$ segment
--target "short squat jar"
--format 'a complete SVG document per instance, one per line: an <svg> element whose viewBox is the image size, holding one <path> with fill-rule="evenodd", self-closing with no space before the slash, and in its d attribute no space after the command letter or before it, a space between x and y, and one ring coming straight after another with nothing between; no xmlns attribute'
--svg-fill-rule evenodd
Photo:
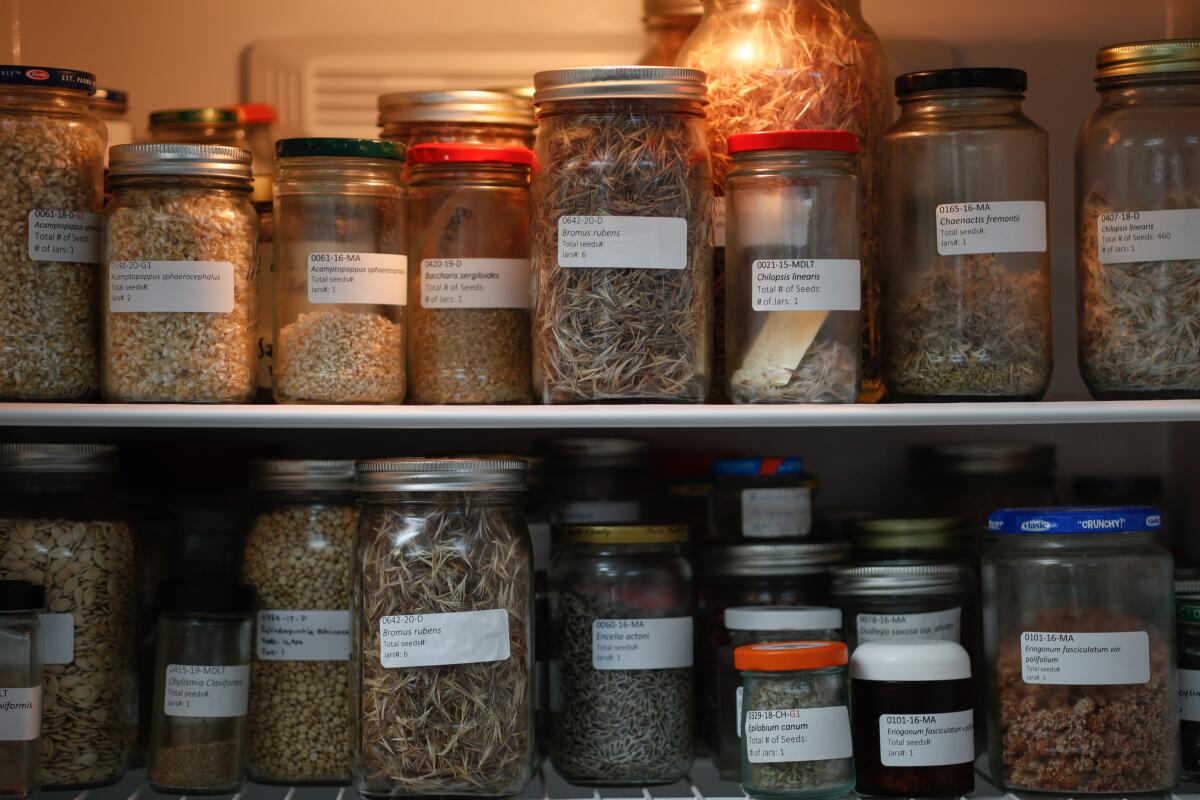
<svg viewBox="0 0 1200 800"><path fill-rule="evenodd" d="M426 142L460 142L509 146L533 147L535 125L533 107L528 97L514 92L469 90L436 90L432 91L407 91L384 94L378 98L379 120L382 139L396 142L403 150Z"/></svg>
<svg viewBox="0 0 1200 800"><path fill-rule="evenodd" d="M402 182L403 150L391 142L361 139L305 138L282 140L276 144L277 174L274 186L275 320L272 381L274 398L280 403L373 404L401 403L405 395L405 313L408 284Z"/></svg>
<svg viewBox="0 0 1200 800"><path fill-rule="evenodd" d="M715 484L710 500L710 530L715 540L732 543L751 543L775 540L799 540L809 536L813 530L813 498L817 484L816 478L806 472L804 459L794 456L783 457L718 459L712 464Z"/></svg>
<svg viewBox="0 0 1200 800"><path fill-rule="evenodd" d="M725 180L726 215L725 325L729 396L734 403L853 403L861 386L860 364L862 352L858 137L846 131L789 130L734 134L728 143L733 165Z"/></svg>
<svg viewBox="0 0 1200 800"><path fill-rule="evenodd" d="M741 718L742 785L748 797L767 800L833 800L854 788L854 765L846 672L848 652L845 643L824 641L795 641L741 646L734 651L735 666L741 673L744 684Z"/></svg>
<svg viewBox="0 0 1200 800"><path fill-rule="evenodd" d="M0 662L0 798L25 800L37 794L40 787L41 737L43 694L42 649L39 615L44 608L44 591L40 585L20 581L0 580L0 645L3 649L3 658Z"/></svg>
<svg viewBox="0 0 1200 800"><path fill-rule="evenodd" d="M1027 84L1026 73L1017 69L973 68L912 73L898 77L896 87L901 116L883 137L880 207L883 297L884 382L895 399L923 401L1039 399L1045 392L1051 376L1050 267L1047 234L1048 167L1047 132L1024 115L1021 104Z"/></svg>
<svg viewBox="0 0 1200 800"><path fill-rule="evenodd" d="M255 605L255 588L245 584L206 584L164 583L160 596L154 704L148 779L155 792L186 795L230 794L238 791L245 778L246 722L250 685L252 621Z"/></svg>
<svg viewBox="0 0 1200 800"><path fill-rule="evenodd" d="M894 797L962 797L974 791L975 742L971 659L963 647L952 642L932 640L904 641L875 641L857 647L850 661L851 696L857 792L863 795Z"/></svg>
<svg viewBox="0 0 1200 800"><path fill-rule="evenodd" d="M846 639L852 650L860 644L878 640L896 640L938 639L969 645L976 634L970 598L970 574L965 563L909 561L852 564L833 567L832 598L845 614Z"/></svg>

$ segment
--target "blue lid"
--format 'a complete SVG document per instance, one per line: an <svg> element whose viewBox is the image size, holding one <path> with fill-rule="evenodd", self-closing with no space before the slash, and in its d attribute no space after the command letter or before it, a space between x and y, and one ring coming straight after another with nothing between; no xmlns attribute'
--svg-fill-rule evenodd
<svg viewBox="0 0 1200 800"><path fill-rule="evenodd" d="M1161 510L1146 506L1125 506L1121 507L1065 507L1001 509L989 515L989 530L994 533L1007 534L1094 534L1156 531L1162 528L1163 523Z"/></svg>
<svg viewBox="0 0 1200 800"><path fill-rule="evenodd" d="M0 65L0 84L70 89L83 91L90 95L96 90L96 77L91 73L77 70L19 65Z"/></svg>
<svg viewBox="0 0 1200 800"><path fill-rule="evenodd" d="M759 477L801 475L805 472L804 460L799 457L770 457L768 458L728 458L715 460L713 464L713 475L720 477Z"/></svg>

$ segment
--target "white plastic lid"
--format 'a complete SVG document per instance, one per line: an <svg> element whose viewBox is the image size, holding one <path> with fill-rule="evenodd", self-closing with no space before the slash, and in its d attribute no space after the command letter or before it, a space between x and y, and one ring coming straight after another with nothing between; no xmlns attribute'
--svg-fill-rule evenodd
<svg viewBox="0 0 1200 800"><path fill-rule="evenodd" d="M731 630L772 631L805 631L840 630L842 623L842 613L840 609L814 606L746 606L726 609L724 613L725 628Z"/></svg>
<svg viewBox="0 0 1200 800"><path fill-rule="evenodd" d="M861 644L855 649L850 661L850 676L855 679L904 682L958 680L968 678L972 675L970 658L966 650L958 643L939 640L902 641L898 640L880 640Z"/></svg>

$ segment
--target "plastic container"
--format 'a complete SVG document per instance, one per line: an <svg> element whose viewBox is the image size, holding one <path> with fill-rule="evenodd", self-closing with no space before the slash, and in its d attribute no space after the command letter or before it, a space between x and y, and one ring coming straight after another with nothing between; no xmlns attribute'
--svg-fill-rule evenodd
<svg viewBox="0 0 1200 800"><path fill-rule="evenodd" d="M1178 659L1178 674L1180 703L1182 755L1181 765L1182 775L1185 780L1193 781L1200 777L1200 579L1189 577L1181 579L1178 570L1174 584Z"/></svg>
<svg viewBox="0 0 1200 800"><path fill-rule="evenodd" d="M734 134L727 145L733 162L725 181L726 216L725 323L728 394L734 403L854 403L860 394L862 354L860 188L857 137L844 131L772 131Z"/></svg>
<svg viewBox="0 0 1200 800"><path fill-rule="evenodd" d="M428 143L414 146L407 155L411 170L407 200L409 241L407 250L414 263L409 275L410 308L408 350L410 401L423 404L531 403L529 243L529 182L534 153L525 147L455 143L443 144Z"/></svg>
<svg viewBox="0 0 1200 800"><path fill-rule="evenodd" d="M704 3L698 0L643 0L643 23L647 41L646 49L636 62L641 66L674 66L679 52L690 34L699 24L704 11Z"/></svg>
<svg viewBox="0 0 1200 800"><path fill-rule="evenodd" d="M20 581L2 580L0 584L0 640L3 646L3 656L0 660L0 798L32 798L40 789L41 738L43 683L41 631L39 617L45 606L44 593L41 585Z"/></svg>
<svg viewBox="0 0 1200 800"><path fill-rule="evenodd" d="M1024 71L1014 69L967 68L910 73L895 80L901 115L884 136L882 151L883 174L880 193L883 294L884 382L895 399L923 401L984 400L1036 400L1045 393L1051 376L1050 267L1047 230L1048 172L1047 132L1023 114L1021 103L1028 83Z"/></svg>
<svg viewBox="0 0 1200 800"><path fill-rule="evenodd" d="M273 343L273 395L282 403L400 403L405 397L405 317L408 283L402 179L403 151L391 142L361 139L307 138L281 140L276 147L278 162L275 190L275 329Z"/></svg>
<svg viewBox="0 0 1200 800"><path fill-rule="evenodd" d="M529 97L506 91L439 90L435 91L408 91L385 94L378 98L381 138L397 142L405 149L424 142L460 142L529 147L533 146L535 125L533 107Z"/></svg>
<svg viewBox="0 0 1200 800"><path fill-rule="evenodd" d="M810 536L813 529L813 497L817 484L816 478L805 471L805 461L799 457L786 457L717 459L713 464L715 483L710 502L711 516L709 526L715 540L733 543L752 543L778 539L797 540Z"/></svg>
<svg viewBox="0 0 1200 800"><path fill-rule="evenodd" d="M973 610L969 602L969 573L966 565L954 562L923 562L911 560L837 566L833 568L832 596L844 614L847 641L852 651L861 643L885 639L937 639L969 644L977 633L972 630Z"/></svg>
<svg viewBox="0 0 1200 800"><path fill-rule="evenodd" d="M573 437L551 440L543 445L548 457L546 502L550 521L555 524L633 523L645 520L651 491L650 482L649 448L646 442L634 439Z"/></svg>
<svg viewBox="0 0 1200 800"><path fill-rule="evenodd" d="M1171 555L1153 542L1153 532L1162 526L1161 512L1147 507L1010 509L994 512L989 521L998 543L984 558L985 639L993 698L989 710L990 773L994 783L1009 791L1032 790L1078 795L1169 791L1178 781L1180 768L1179 701L1176 674ZM1111 731L1120 731L1120 747L1111 747Z"/></svg>
<svg viewBox="0 0 1200 800"><path fill-rule="evenodd" d="M551 742L551 761L557 773L573 784L642 786L674 783L686 775L692 764L695 729L692 596L692 571L681 550L687 536L686 526L564 526L554 529L560 547L551 564L551 586L558 699Z"/></svg>

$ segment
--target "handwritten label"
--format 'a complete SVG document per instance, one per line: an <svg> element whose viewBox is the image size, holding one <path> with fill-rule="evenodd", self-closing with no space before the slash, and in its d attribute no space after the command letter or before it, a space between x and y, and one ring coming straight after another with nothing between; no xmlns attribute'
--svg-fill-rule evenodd
<svg viewBox="0 0 1200 800"><path fill-rule="evenodd" d="M310 610L264 610L258 612L256 630L256 651L258 659L268 661L344 661L349 659L351 643L350 612L341 610L326 611Z"/></svg>
<svg viewBox="0 0 1200 800"><path fill-rule="evenodd" d="M746 489L741 492L742 514L742 535L747 538L792 538L808 536L812 528L812 514L811 491L808 487L786 487L763 489Z"/></svg>

